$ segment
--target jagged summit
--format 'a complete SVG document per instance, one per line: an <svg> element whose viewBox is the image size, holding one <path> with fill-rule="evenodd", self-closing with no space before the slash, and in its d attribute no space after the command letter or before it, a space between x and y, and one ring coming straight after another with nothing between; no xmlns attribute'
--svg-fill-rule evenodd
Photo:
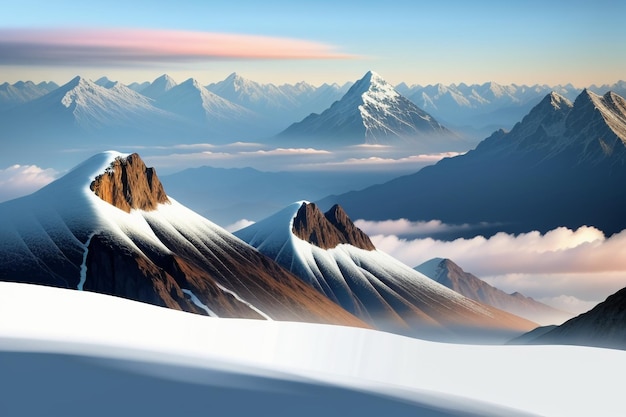
<svg viewBox="0 0 626 417"><path fill-rule="evenodd" d="M341 144L368 143L411 142L427 136L451 134L448 130L437 122L434 118L399 93L377 73L369 71L352 86L341 99L320 114L312 114L300 122L293 124L278 136L288 138L309 137L321 140L332 140Z"/></svg>
<svg viewBox="0 0 626 417"><path fill-rule="evenodd" d="M161 203L170 203L154 168L147 168L138 154L134 153L126 157L118 156L104 173L97 176L89 187L98 197L120 209L128 212L132 209L137 209L147 211L155 210Z"/></svg>
<svg viewBox="0 0 626 417"><path fill-rule="evenodd" d="M368 236L355 226L340 206L336 205L332 207L328 212L322 213L314 203L303 202L293 220L292 230L295 236L319 247L323 249L331 249L340 244L348 244L366 250L376 250Z"/></svg>
<svg viewBox="0 0 626 417"><path fill-rule="evenodd" d="M155 99L159 98L162 95L173 88L177 85L176 81L172 79L169 75L164 74L159 77L155 79L152 83L141 91L142 94L148 97Z"/></svg>

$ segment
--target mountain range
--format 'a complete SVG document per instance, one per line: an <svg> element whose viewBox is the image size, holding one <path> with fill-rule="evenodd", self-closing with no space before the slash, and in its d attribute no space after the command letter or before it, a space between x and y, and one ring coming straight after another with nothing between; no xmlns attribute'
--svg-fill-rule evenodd
<svg viewBox="0 0 626 417"><path fill-rule="evenodd" d="M424 338L443 340L493 340L520 329L537 327L534 323L490 306L469 299L428 278L375 248L368 236L355 226L341 207L335 206L323 214L315 204L304 201L295 203L267 218L236 232L236 236L247 242L354 315L378 328Z"/></svg>
<svg viewBox="0 0 626 417"><path fill-rule="evenodd" d="M58 84L51 82L43 82L36 84L31 81L20 81L13 84L10 84L6 82L0 85L0 111L8 109L38 98L58 88Z"/></svg>
<svg viewBox="0 0 626 417"><path fill-rule="evenodd" d="M405 218L416 221L437 219L449 224L483 225L479 233L487 235L500 231L515 233L536 230L543 232L562 226L575 229L583 225L594 226L608 234L619 232L625 228L626 192L622 184L626 174L626 100L611 91L602 97L586 89L572 102L556 93L550 93L509 132L497 131L466 154L442 160L415 173L358 191L330 197L320 201L322 208L339 204L358 219L381 220ZM477 230L470 230L449 237L472 236ZM370 201L394 201L393 205L372 205Z"/></svg>
<svg viewBox="0 0 626 417"><path fill-rule="evenodd" d="M570 99L581 91L571 86L535 86L499 85L493 82L480 85L460 85L408 86L402 83L394 87L384 82L366 83L366 78L372 79L370 70L348 96L344 98L352 84L324 84L318 87L304 82L284 85L262 84L244 78L234 72L222 81L202 87L197 81L187 80L178 92L164 97L164 93L180 85L166 74L149 83L132 83L127 87L103 77L94 82L78 77L59 87L53 83L20 82L0 85L0 135L4 140L21 141L38 139L36 146L49 146L48 142L71 142L69 146L97 149L98 140L106 139L119 142L111 143L111 147L127 145L130 138L138 146L149 140L159 143L175 144L175 140L217 143L241 140L266 140L289 127L287 133L343 135L356 129L361 139L373 142L430 130L454 130L457 140L431 143L435 147L440 144L447 151L461 148L465 152L496 129L508 129L552 89ZM621 81L611 86L590 87L590 91L606 93L609 89L624 96L626 84ZM342 100L342 106L337 105L330 111L331 104ZM360 97L371 87L364 102ZM315 120L318 124L324 119L324 124L315 128Z"/></svg>
<svg viewBox="0 0 626 417"><path fill-rule="evenodd" d="M524 295L518 292L508 294L501 290L490 285L474 275L465 271L450 259L434 258L414 268L435 281L473 300L487 304L543 325L560 324L572 317L573 314L558 310Z"/></svg>
<svg viewBox="0 0 626 417"><path fill-rule="evenodd" d="M583 91L570 84L552 86L536 84L531 86L514 84L504 85L493 82L468 85L463 83L446 85L440 84L423 86L419 85L408 86L404 83L397 85L396 89L420 107L432 114L445 124L456 129L474 129L487 135L495 130L502 128L508 131L545 96L551 92L555 92L572 101ZM587 88L591 91L602 95L611 90L622 96L626 96L626 82L620 81L614 84L598 86L592 85Z"/></svg>
<svg viewBox="0 0 626 417"><path fill-rule="evenodd" d="M284 319L365 326L362 322L305 284L299 279L226 231L181 205L166 194L154 170L146 167L138 154L124 155L108 152L93 156L59 179L31 195L0 204L0 280L44 285L104 293L166 307L219 317L244 317L262 319Z"/></svg>
<svg viewBox="0 0 626 417"><path fill-rule="evenodd" d="M0 204L0 218L4 219L0 233L0 281L19 282L97 292L210 316L317 322L378 328L438 339L473 338L489 337L507 339L536 327L535 323L463 297L375 249L368 237L356 227L338 206L324 215L312 204L296 204L271 217L233 235L187 208L168 196L154 169L148 168L137 154L123 155L112 151L93 156L59 179L31 195Z"/></svg>

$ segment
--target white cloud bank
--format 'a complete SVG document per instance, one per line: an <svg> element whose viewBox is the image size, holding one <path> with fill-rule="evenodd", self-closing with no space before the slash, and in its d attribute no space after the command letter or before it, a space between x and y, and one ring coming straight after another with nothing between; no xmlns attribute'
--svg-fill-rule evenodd
<svg viewBox="0 0 626 417"><path fill-rule="evenodd" d="M0 169L0 202L5 201L27 195L37 190L53 181L58 176L58 172L52 169L44 169L34 165L17 165L17 164L4 169Z"/></svg>
<svg viewBox="0 0 626 417"><path fill-rule="evenodd" d="M434 257L449 258L464 269L507 292L517 291L562 308L569 306L568 311L581 312L603 300L610 294L626 286L626 231L607 238L599 229L585 226L572 230L561 227L543 234L535 231L516 235L499 233L489 238L479 236L469 239L459 239L452 241L444 241L431 238L405 239L397 236L405 232L403 226L419 231L435 226L440 228L451 227L439 222L415 223L400 220L383 222L370 222L356 221L357 225L370 235L375 246L411 266L416 266Z"/></svg>

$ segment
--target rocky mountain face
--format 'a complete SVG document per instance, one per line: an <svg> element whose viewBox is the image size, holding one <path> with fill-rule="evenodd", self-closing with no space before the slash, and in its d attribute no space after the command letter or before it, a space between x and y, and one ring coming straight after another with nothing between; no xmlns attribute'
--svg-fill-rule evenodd
<svg viewBox="0 0 626 417"><path fill-rule="evenodd" d="M368 236L355 226L340 206L336 205L323 214L314 203L303 203L293 220L293 234L299 238L317 246L323 249L331 249L340 244L348 244L366 250L376 250Z"/></svg>
<svg viewBox="0 0 626 417"><path fill-rule="evenodd" d="M341 207L335 207L323 214L316 205L305 202L297 202L267 218L234 233L296 275L303 281L356 316L379 329L439 340L501 340L505 334L517 334L521 330L535 328L536 324L511 314L469 299L449 289L374 248L367 236L355 227Z"/></svg>
<svg viewBox="0 0 626 417"><path fill-rule="evenodd" d="M619 349L626 349L626 287L611 295L604 301L589 311L571 319L561 325L551 329L549 328L534 337L526 337L522 342L532 344L568 344L603 347Z"/></svg>
<svg viewBox="0 0 626 417"><path fill-rule="evenodd" d="M356 82L340 100L334 103L320 114L312 114L301 121L292 125L278 135L278 140L297 139L302 140L306 139L340 145L366 143L370 144L409 143L436 141L444 136L452 136L451 132L429 115L399 93L379 75L370 71L361 79Z"/></svg>
<svg viewBox="0 0 626 417"><path fill-rule="evenodd" d="M547 305L525 296L518 292L508 294L501 290L490 285L474 275L465 271L449 259L434 258L414 268L415 269L443 285L469 298L525 318L543 325L559 324L572 317L572 314L555 309Z"/></svg>
<svg viewBox="0 0 626 417"><path fill-rule="evenodd" d="M159 204L170 202L154 169L146 167L138 154L134 153L124 158L117 158L104 174L98 175L90 185L90 189L103 200L128 213L133 209L148 211L155 210Z"/></svg>
<svg viewBox="0 0 626 417"><path fill-rule="evenodd" d="M479 233L489 235L499 231L515 233L537 230L544 232L563 225L574 229L583 225L594 226L609 234L625 229L626 191L622 185L626 172L626 112L623 98L610 92L601 97L585 89L573 103L556 93L549 94L520 122L509 132L499 131L483 141L473 150L463 155L445 159L416 173L359 191L328 198L317 203L325 208L338 203L358 218L377 220L405 218L416 221L437 219L449 224L483 225ZM372 205L370 201L394 201L394 205ZM472 235L460 233L447 238ZM477 233L475 228L467 233Z"/></svg>
<svg viewBox="0 0 626 417"><path fill-rule="evenodd" d="M105 153L92 157L61 178L32 195L0 204L0 214L5 222L0 230L0 280L31 283L99 292L171 308L219 317L239 317L320 322L361 326L365 324L317 292L274 262L229 233L181 205L166 195L154 170L146 166L137 154L125 155Z"/></svg>

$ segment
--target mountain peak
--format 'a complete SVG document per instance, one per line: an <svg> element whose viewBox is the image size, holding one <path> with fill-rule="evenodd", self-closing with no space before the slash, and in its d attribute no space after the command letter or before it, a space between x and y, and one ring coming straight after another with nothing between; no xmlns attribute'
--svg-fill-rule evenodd
<svg viewBox="0 0 626 417"><path fill-rule="evenodd" d="M564 106L569 108L573 107L573 104L566 98L554 91L551 91L546 98L555 109L560 109Z"/></svg>
<svg viewBox="0 0 626 417"><path fill-rule="evenodd" d="M355 226L340 206L335 205L327 212L323 214L316 204L312 203L303 202L293 220L292 232L297 237L323 249L331 249L340 244L348 244L366 250L376 250L368 236Z"/></svg>
<svg viewBox="0 0 626 417"><path fill-rule="evenodd" d="M90 188L98 197L120 209L128 212L132 209L147 211L155 210L160 203L170 203L154 168L147 168L138 154L134 153L126 157L117 157L103 174L99 175L92 181Z"/></svg>

